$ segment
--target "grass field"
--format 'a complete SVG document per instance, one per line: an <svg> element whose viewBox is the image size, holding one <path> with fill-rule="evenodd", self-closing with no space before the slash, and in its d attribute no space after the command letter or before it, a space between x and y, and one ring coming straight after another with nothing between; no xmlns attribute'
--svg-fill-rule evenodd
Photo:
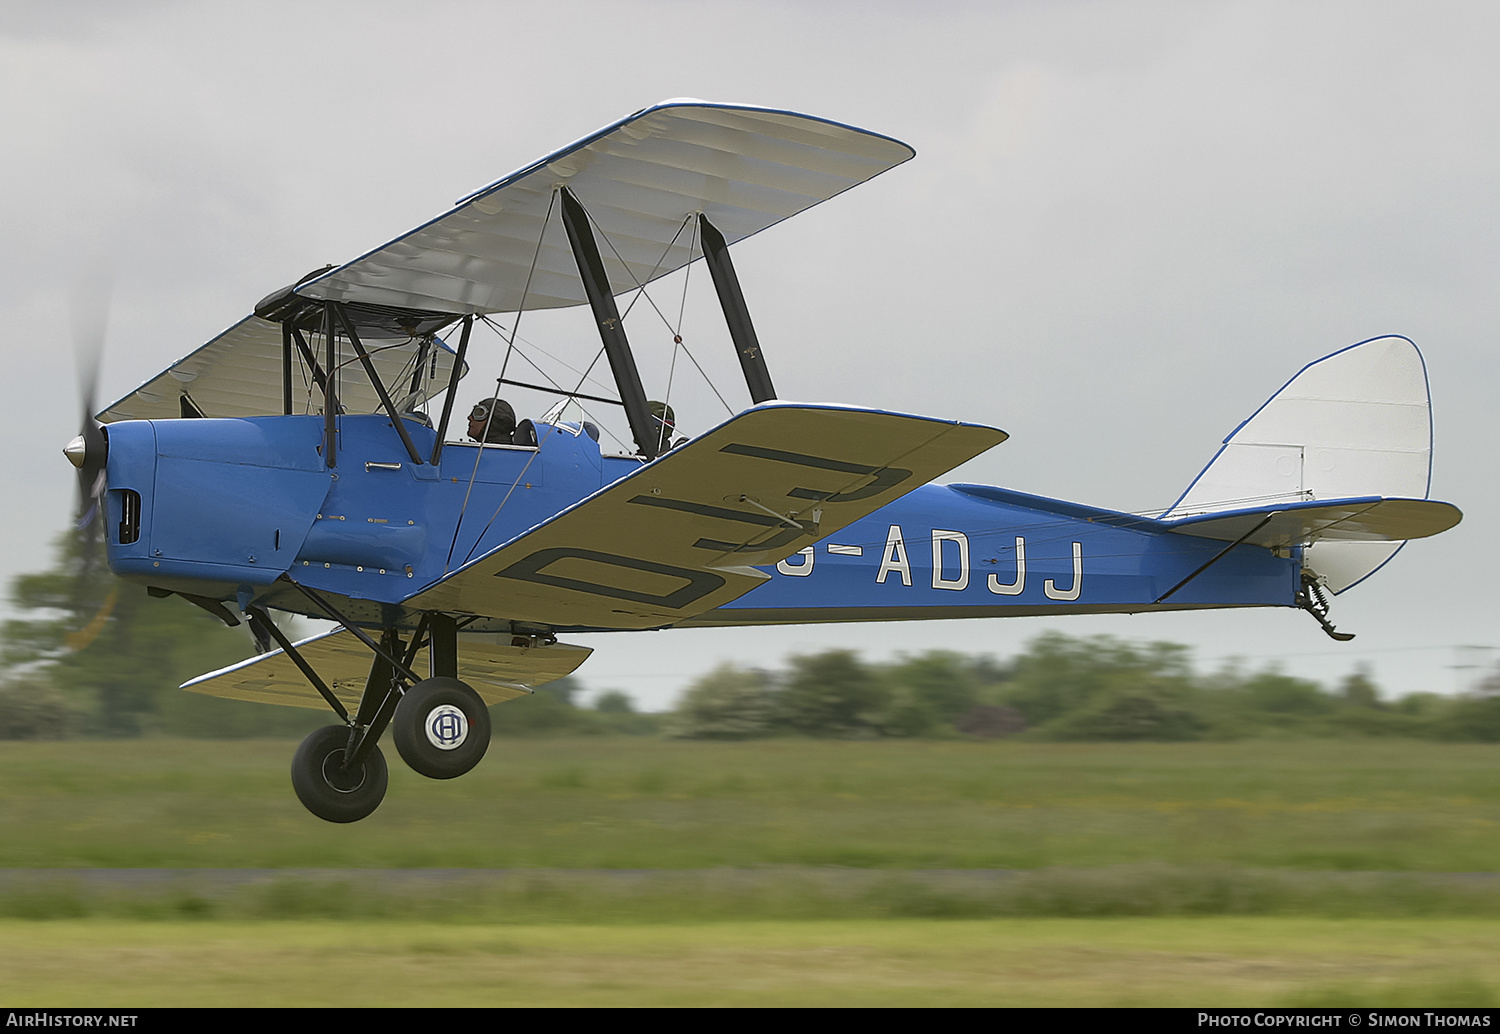
<svg viewBox="0 0 1500 1034"><path fill-rule="evenodd" d="M68 1004L123 1007L176 1006L824 1005L913 1006L1493 1006L1500 1002L1500 930L1483 921L1210 919L770 922L632 926L551 925L499 926L422 923L239 922L219 923L86 921L47 924L0 922L0 1004L16 1007Z"/></svg>
<svg viewBox="0 0 1500 1034"><path fill-rule="evenodd" d="M365 823L336 827L307 816L289 790L290 743L156 740L5 744L0 750L0 870L0 957L0 1005L375 1004L836 1004L1493 1005L1500 997L1500 879L1485 876L1500 858L1500 749L1391 741L1123 745L780 741L716 744L618 738L497 741L477 772L451 783L427 782L394 763L388 801ZM188 869L144 884L120 884L91 868ZM191 869L274 869L228 884ZM409 869L484 870L435 880Z"/></svg>
<svg viewBox="0 0 1500 1034"><path fill-rule="evenodd" d="M0 867L429 867L696 868L771 865L1026 869L1154 863L1324 870L1467 872L1493 870L1500 848L1500 747L1393 741L1130 745L791 741L715 744L619 738L497 741L478 770L457 781L429 782L393 761L388 799L371 818L350 826L333 826L307 815L289 790L290 743L155 740L4 744L0 758Z"/></svg>

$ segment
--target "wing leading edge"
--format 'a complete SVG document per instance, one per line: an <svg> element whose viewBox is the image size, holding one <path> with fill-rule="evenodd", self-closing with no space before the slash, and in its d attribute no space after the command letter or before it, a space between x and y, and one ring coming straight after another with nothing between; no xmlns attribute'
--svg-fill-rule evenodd
<svg viewBox="0 0 1500 1034"><path fill-rule="evenodd" d="M1005 432L985 426L851 408L770 403L741 413L705 435L674 450L403 601L407 607L489 616L570 628L636 629L666 626L728 603L762 583L768 576L754 567L778 562L1005 440Z"/></svg>

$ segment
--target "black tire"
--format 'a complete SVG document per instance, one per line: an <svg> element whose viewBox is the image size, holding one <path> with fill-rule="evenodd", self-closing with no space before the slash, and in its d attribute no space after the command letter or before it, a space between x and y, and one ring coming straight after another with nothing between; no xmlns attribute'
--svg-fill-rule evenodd
<svg viewBox="0 0 1500 1034"><path fill-rule="evenodd" d="M392 738L401 757L414 771L433 779L450 779L467 773L482 759L490 743L491 726L488 708L476 692L457 678L434 676L408 689L396 706L392 724Z"/></svg>
<svg viewBox="0 0 1500 1034"><path fill-rule="evenodd" d="M312 814L329 822L346 823L358 821L373 813L382 801L388 787L388 767L377 745L373 745L357 772L344 773L340 771L350 732L348 726L334 725L315 730L301 743L292 761L292 783L298 798Z"/></svg>

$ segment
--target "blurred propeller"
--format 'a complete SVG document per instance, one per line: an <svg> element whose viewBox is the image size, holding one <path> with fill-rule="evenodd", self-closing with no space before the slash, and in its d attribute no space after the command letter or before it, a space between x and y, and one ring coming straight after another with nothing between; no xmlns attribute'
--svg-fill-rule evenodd
<svg viewBox="0 0 1500 1034"><path fill-rule="evenodd" d="M107 451L107 442L102 426L95 420L97 387L106 331L110 292L110 279L104 271L98 269L79 277L71 311L73 327L73 348L81 413L79 434L64 449L64 453L77 470L78 491L76 524L87 567L96 553L103 521L100 515L104 498Z"/></svg>
<svg viewBox="0 0 1500 1034"><path fill-rule="evenodd" d="M91 590L98 578L99 553L105 519L102 514L106 489L107 438L102 425L95 419L97 386L102 360L110 300L111 278L101 266L77 278L71 307L74 358L77 375L80 410L80 433L63 449L65 457L77 468L78 486L75 530L78 540L80 567L74 590L74 609L84 613L98 601ZM117 600L117 586L112 585L95 614L83 627L67 635L65 644L72 652L86 647L100 634ZM94 596L94 602L85 601L84 596Z"/></svg>

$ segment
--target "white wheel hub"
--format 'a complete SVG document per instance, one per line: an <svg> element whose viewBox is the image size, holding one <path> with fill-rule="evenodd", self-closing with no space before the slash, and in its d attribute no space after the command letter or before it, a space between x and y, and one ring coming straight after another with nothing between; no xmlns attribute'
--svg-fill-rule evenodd
<svg viewBox="0 0 1500 1034"><path fill-rule="evenodd" d="M453 750L463 745L469 733L469 722L461 709L450 704L443 704L429 711L424 722L424 731L429 742L440 750Z"/></svg>

